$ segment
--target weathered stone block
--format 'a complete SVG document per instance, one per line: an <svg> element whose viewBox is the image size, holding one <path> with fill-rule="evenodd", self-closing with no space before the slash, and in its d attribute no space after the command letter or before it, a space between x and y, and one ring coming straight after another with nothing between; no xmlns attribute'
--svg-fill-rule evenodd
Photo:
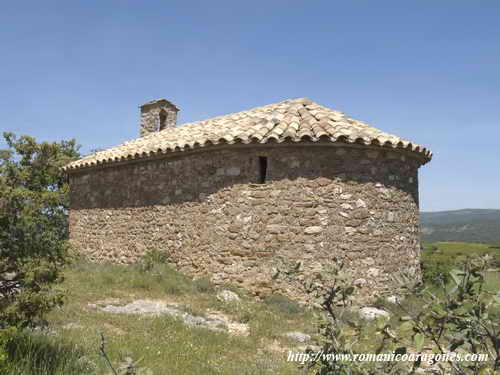
<svg viewBox="0 0 500 375"><path fill-rule="evenodd" d="M311 227L307 227L304 229L304 233L309 234L318 234L322 232L323 230L323 228L319 226L309 226Z"/></svg>

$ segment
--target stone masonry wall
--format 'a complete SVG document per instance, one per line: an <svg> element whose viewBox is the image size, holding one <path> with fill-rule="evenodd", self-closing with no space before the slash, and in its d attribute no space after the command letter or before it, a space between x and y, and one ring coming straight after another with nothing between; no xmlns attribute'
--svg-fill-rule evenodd
<svg viewBox="0 0 500 375"><path fill-rule="evenodd" d="M70 175L71 195L70 230L72 243L92 261L132 263L148 250L156 249L168 252L179 270L194 276L208 275L215 283L237 283L258 295L284 294L297 299L305 299L298 280L286 278L276 272L292 267L299 262L302 275L307 276L324 270L334 257L342 259L357 273L357 284L361 286L361 298L368 300L386 292L388 276L399 270L420 276L418 269L419 251L418 192L417 173L420 162L409 154L387 150L364 147L298 146L281 147L268 145L264 147L239 147L201 152L131 164L74 172ZM268 157L266 184L259 184L259 157Z"/></svg>
<svg viewBox="0 0 500 375"><path fill-rule="evenodd" d="M160 100L148 103L141 106L140 132L140 136L144 136L167 128L172 128L176 126L178 109L167 101L165 100Z"/></svg>

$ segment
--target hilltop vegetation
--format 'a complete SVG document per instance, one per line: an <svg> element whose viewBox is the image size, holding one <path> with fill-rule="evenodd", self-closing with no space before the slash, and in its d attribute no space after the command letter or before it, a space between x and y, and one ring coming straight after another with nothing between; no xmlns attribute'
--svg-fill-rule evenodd
<svg viewBox="0 0 500 375"><path fill-rule="evenodd" d="M116 368L128 357L139 362L140 371L118 373L143 375L172 373L179 374L240 374L244 375L287 374L305 374L295 363L287 361L288 351L302 352L319 337L316 324L317 310L310 310L279 295L259 303L244 291L229 285L221 286L237 293L241 299L237 303L218 300L216 292L221 289L205 279L193 280L179 273L168 265L148 261L146 265L133 265L89 264L80 261L65 267L63 287L67 296L65 305L47 314L49 326L44 330L27 333L8 346L7 351L13 361L8 373L28 375L73 374L110 375L109 366L99 353L100 339L99 332L103 332L106 339L106 352ZM189 327L178 318L164 315L119 314L96 307L104 305L122 307L133 301L145 300L172 304L194 316L205 317L214 313L223 314L233 322L248 326L248 331L243 334L215 331L199 326ZM374 352L384 340L383 334L378 334L378 325L360 320L350 311L343 313L342 324L346 324L343 331L350 334L341 339L360 338L353 348L358 352ZM413 347L414 333L407 325L401 326L401 318L408 312L424 312L420 298L410 297L403 302L402 309L383 300L376 303L377 307L392 311L392 317L383 325L399 336L399 343ZM452 264L461 257L456 254L469 252L479 254L491 253L488 246L477 244L457 244L440 243L426 245L424 263L435 262L440 255L442 262ZM499 272L489 272L485 292L494 293L500 286ZM301 343L286 336L286 332L301 331L313 339ZM389 374L389 372L362 372L366 374ZM308 374L319 374L312 369Z"/></svg>

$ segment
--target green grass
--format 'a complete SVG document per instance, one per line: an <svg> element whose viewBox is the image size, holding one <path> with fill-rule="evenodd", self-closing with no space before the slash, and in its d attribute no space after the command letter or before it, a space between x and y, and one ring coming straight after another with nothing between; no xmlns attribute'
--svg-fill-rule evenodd
<svg viewBox="0 0 500 375"><path fill-rule="evenodd" d="M16 361L16 366L9 374L43 375L47 374L109 374L110 370L99 353L100 331L106 338L106 350L115 367L127 356L140 361L140 365L151 370L153 374L241 374L245 375L276 374L292 375L301 373L294 363L286 362L287 352L302 345L282 336L289 331L299 331L315 336L314 312L282 296L270 296L260 303L241 289L230 285L222 286L238 293L241 303L226 303L216 299L218 289L206 278L193 280L179 273L168 265L149 262L145 265L129 266L78 262L65 270L63 287L67 296L65 305L47 315L51 334L35 333L25 337L9 350ZM225 315L235 322L249 324L248 336L238 336L223 332L216 332L201 328L191 328L174 318L166 316L143 316L107 313L88 306L101 300L109 304L125 304L139 299L151 299L174 303L194 315L204 315L210 312L217 312ZM500 249L490 249L488 245L442 242L425 245L424 263L440 260L447 265L470 253L500 252ZM375 330L368 328L356 348L361 352L371 352L381 338L372 334ZM492 291L500 289L500 272L489 272L486 286ZM403 305L412 312L422 307L420 302L409 297ZM391 317L391 324L396 328L403 311ZM351 320L357 317L348 315ZM382 301L379 307L385 307Z"/></svg>
<svg viewBox="0 0 500 375"><path fill-rule="evenodd" d="M482 255L487 253L494 254L500 254L500 249L497 249L492 245L480 243L453 242L435 242L433 243L424 243L424 249L429 251L432 247L436 247L439 252L445 255L454 256L458 255L459 256L470 254L475 254Z"/></svg>
<svg viewBox="0 0 500 375"><path fill-rule="evenodd" d="M48 335L44 333L23 333L14 337L6 346L6 351L12 360L9 366L5 369L5 373L11 375L19 375L32 374L45 375L94 374L94 364L84 356L83 350L77 346L69 343L65 340L61 338Z"/></svg>
<svg viewBox="0 0 500 375"><path fill-rule="evenodd" d="M304 309L301 305L285 296L279 295L272 295L264 298L264 302L271 310L282 313L286 314L295 315L304 313Z"/></svg>
<svg viewBox="0 0 500 375"><path fill-rule="evenodd" d="M486 276L486 289L492 292L497 292L500 288L500 271L488 272Z"/></svg>
<svg viewBox="0 0 500 375"><path fill-rule="evenodd" d="M469 256L474 255L483 255L490 254L494 259L494 268L500 268L500 249L488 244L476 243L452 242L437 242L433 243L428 243L424 244L424 250L422 254L422 261L424 274L424 278L429 282L436 282L438 273L445 274L462 262ZM487 286L490 288L496 285L493 281L493 286ZM490 277L493 280L495 276Z"/></svg>
<svg viewBox="0 0 500 375"><path fill-rule="evenodd" d="M50 339L63 344L95 365L95 374L110 374L109 370L99 352L100 339L99 332L103 332L107 342L107 351L114 365L118 365L127 355L136 360L141 359L140 364L152 370L153 374L175 373L180 375L185 374L299 374L296 364L286 362L286 351L295 344L282 335L289 331L302 331L309 334L315 333L311 314L290 300L283 311L277 307L259 302L239 291L242 301L238 304L222 302L216 299L216 288L206 279L193 280L177 272L170 266L156 264L146 271L137 266L79 263L65 270L65 280L62 286L66 291L67 297L65 306L48 314L48 319L53 335ZM183 309L195 315L204 315L208 310L225 314L233 321L249 324L249 336L238 336L223 332L210 331L204 328L191 328L174 318L166 316L143 316L109 313L94 309L87 305L104 300L111 304L125 304L138 299L151 299L180 304ZM62 374L84 374L78 370L65 369ZM23 367L23 374L44 374ZM68 353L61 358L72 358Z"/></svg>

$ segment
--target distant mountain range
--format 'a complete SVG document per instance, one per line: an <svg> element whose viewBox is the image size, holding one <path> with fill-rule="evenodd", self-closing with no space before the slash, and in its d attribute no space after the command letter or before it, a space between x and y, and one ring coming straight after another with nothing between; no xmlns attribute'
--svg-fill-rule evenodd
<svg viewBox="0 0 500 375"><path fill-rule="evenodd" d="M463 209L462 210L431 212L421 212L421 233L423 242L451 241L474 242L479 242L500 244L500 209Z"/></svg>

